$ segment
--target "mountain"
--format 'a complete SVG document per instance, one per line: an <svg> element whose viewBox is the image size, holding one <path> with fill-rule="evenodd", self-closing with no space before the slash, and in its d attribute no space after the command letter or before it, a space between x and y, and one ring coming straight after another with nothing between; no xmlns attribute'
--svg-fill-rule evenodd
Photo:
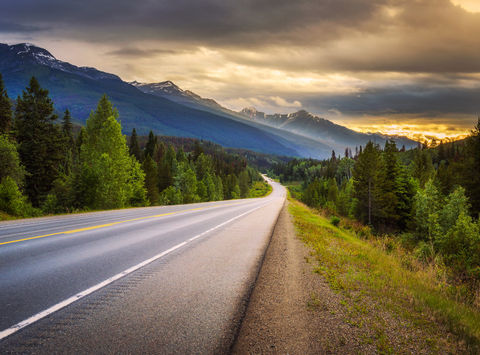
<svg viewBox="0 0 480 355"><path fill-rule="evenodd" d="M84 124L90 112L95 109L98 101L103 93L107 94L119 111L124 133L128 134L135 127L139 134L146 134L151 130L156 134L209 140L225 147L250 149L259 152L288 156L326 158L330 156L332 148L341 153L346 145L341 146L330 140L323 139L319 130L319 136L307 135L296 128L289 127L252 119L223 107L213 100L203 98L190 91L181 89L172 82L166 82L154 84L127 83L117 76L88 67L79 67L57 59L48 51L30 44L23 43L14 45L0 44L0 68L9 96L14 98L21 94L32 76L36 77L42 86L48 89L57 110L61 112L68 108L78 124Z"/></svg>
<svg viewBox="0 0 480 355"><path fill-rule="evenodd" d="M284 136L282 131L266 129L244 121L233 120L221 115L192 108L164 98L145 93L128 83L121 80L118 76L100 71L94 68L80 67L58 60L48 51L30 44L22 44L12 45L0 44L0 68L9 96L14 98L21 94L32 76L36 77L42 86L48 89L57 110L61 112L68 108L71 112L77 123L84 124L90 112L95 109L102 94L107 94L119 111L124 133L130 133L134 126L139 134L146 134L152 129L156 134L195 138L213 141L225 147L242 148L272 154L291 156L305 156L320 157L326 154L328 147L308 140L304 142L296 136Z"/></svg>
<svg viewBox="0 0 480 355"><path fill-rule="evenodd" d="M383 146L387 139L394 139L399 147L405 145L406 148L412 148L416 147L418 143L405 137L393 136L388 136L380 134L371 134L358 132L337 124L325 119L315 116L303 110L290 114L279 114L267 115L263 112L257 110L253 107L245 108L239 112L232 111L220 105L215 101L211 99L206 99L188 90L183 90L171 81L164 81L164 82L145 84L145 83L132 82L130 83L146 93L161 97L198 109L203 110L228 117L235 120L247 120L260 126L267 126L273 128L299 136L304 140L308 138L310 140L321 143L326 146L330 147L326 156L330 156L332 150L343 153L346 147L354 148L357 146L364 145L370 140Z"/></svg>
<svg viewBox="0 0 480 355"><path fill-rule="evenodd" d="M383 145L387 139L393 139L399 147L405 145L406 149L416 147L418 143L406 137L398 136L390 136L377 133L361 133L316 116L304 110L289 114L276 114L268 115L259 111L252 107L248 107L240 111L243 116L253 121L258 122L307 137L318 140L340 151L346 147L365 145L369 140L379 144Z"/></svg>
<svg viewBox="0 0 480 355"><path fill-rule="evenodd" d="M191 91L182 89L171 81L165 81L157 83L141 83L134 81L129 83L143 92L168 99L186 106L218 114L226 115L231 118L236 118L245 119L241 115L234 111L228 109L222 106L212 99L204 98L197 94Z"/></svg>

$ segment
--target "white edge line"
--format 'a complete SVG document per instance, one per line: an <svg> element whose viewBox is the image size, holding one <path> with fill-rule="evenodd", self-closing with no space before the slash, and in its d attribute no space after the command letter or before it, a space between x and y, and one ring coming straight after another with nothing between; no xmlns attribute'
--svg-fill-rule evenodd
<svg viewBox="0 0 480 355"><path fill-rule="evenodd" d="M10 327L0 332L0 340L1 340L28 326L69 305L112 283L117 280L124 277L137 270L151 263L180 248L209 233L250 213L267 205L266 203L260 206L239 215L218 225L191 238L142 262L127 269L101 282L66 299Z"/></svg>

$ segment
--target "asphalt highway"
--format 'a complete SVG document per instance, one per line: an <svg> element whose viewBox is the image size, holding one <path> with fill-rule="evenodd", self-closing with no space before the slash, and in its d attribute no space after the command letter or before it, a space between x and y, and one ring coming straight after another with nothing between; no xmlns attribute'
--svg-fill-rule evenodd
<svg viewBox="0 0 480 355"><path fill-rule="evenodd" d="M263 198L144 208L129 209L4 222L0 222L0 353L189 353L204 354L228 352L237 330L276 221L285 200L285 188L272 181L274 191L267 197Z"/></svg>

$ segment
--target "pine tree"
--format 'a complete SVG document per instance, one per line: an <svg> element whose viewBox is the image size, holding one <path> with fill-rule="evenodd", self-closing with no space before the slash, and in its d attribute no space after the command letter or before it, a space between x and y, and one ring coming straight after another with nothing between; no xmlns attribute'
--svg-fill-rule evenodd
<svg viewBox="0 0 480 355"><path fill-rule="evenodd" d="M140 163L142 160L141 151L138 143L138 139L137 135L136 130L137 129L133 128L132 133L130 138L129 151L130 155L134 156Z"/></svg>
<svg viewBox="0 0 480 355"><path fill-rule="evenodd" d="M196 161L199 156L204 153L204 151L200 144L201 143L197 140L196 139L194 146L193 156L193 160Z"/></svg>
<svg viewBox="0 0 480 355"><path fill-rule="evenodd" d="M73 125L71 121L71 116L69 110L67 109L64 114L63 120L62 123L62 129L63 133L67 140L67 144L71 150L74 148L75 144L73 133Z"/></svg>
<svg viewBox="0 0 480 355"><path fill-rule="evenodd" d="M176 155L176 159L178 162L179 163L186 162L187 160L187 159L186 155L182 146L180 146L178 150Z"/></svg>
<svg viewBox="0 0 480 355"><path fill-rule="evenodd" d="M158 179L159 191L161 192L170 186L172 186L174 182L173 179L177 169L177 165L176 154L174 149L172 145L169 145L164 156L162 158L158 165Z"/></svg>
<svg viewBox="0 0 480 355"><path fill-rule="evenodd" d="M0 75L0 134L6 134L10 131L12 124L12 109L10 100L4 87L4 84L1 73Z"/></svg>
<svg viewBox="0 0 480 355"><path fill-rule="evenodd" d="M148 140L145 147L145 158L147 155L153 158L156 149L157 143L157 138L151 130L149 133L149 135Z"/></svg>
<svg viewBox="0 0 480 355"><path fill-rule="evenodd" d="M248 172L245 170L243 170L239 175L238 183L239 185L240 193L240 197L244 198L248 197L248 194L250 189L249 187L250 181Z"/></svg>
<svg viewBox="0 0 480 355"><path fill-rule="evenodd" d="M37 80L32 76L29 86L17 100L17 104L15 114L15 128L17 141L19 145L18 149L21 160L27 170L26 185L25 189L33 205L38 207L52 187L54 181L59 175L59 171L64 158L62 146L63 142L63 138L59 128L54 123L57 117L54 113L53 103L48 96L48 91L41 88Z"/></svg>
<svg viewBox="0 0 480 355"><path fill-rule="evenodd" d="M480 212L480 116L477 123L477 124L471 132L471 136L467 139L466 156L463 172L463 185L466 189L466 194L469 198L471 205L471 211L474 216L478 215Z"/></svg>
<svg viewBox="0 0 480 355"><path fill-rule="evenodd" d="M378 211L379 181L379 173L381 166L381 159L378 147L370 141L366 144L365 149L361 149L353 171L354 189L354 197L358 199L357 210L357 215L362 221L372 225L373 220L378 216Z"/></svg>
<svg viewBox="0 0 480 355"><path fill-rule="evenodd" d="M77 151L75 145L75 139L73 135L73 126L71 122L71 116L69 110L67 109L64 114L62 123L63 145L63 156L64 154L63 172L67 175L69 175L73 167L74 162Z"/></svg>
<svg viewBox="0 0 480 355"><path fill-rule="evenodd" d="M398 150L394 141L386 140L385 147L383 153L383 162L381 171L379 171L379 175L380 191L378 200L379 204L379 211L383 224L394 227L398 223L399 216L397 212L398 200L398 180L400 173L400 166L397 157Z"/></svg>
<svg viewBox="0 0 480 355"><path fill-rule="evenodd" d="M431 156L427 149L423 149L421 150L417 149L415 153L415 157L414 158L412 175L417 178L419 182L421 187L425 186L426 182L432 178L434 174L434 169Z"/></svg>
<svg viewBox="0 0 480 355"><path fill-rule="evenodd" d="M157 204L159 200L158 179L158 172L157 165L153 159L148 154L143 163L143 170L145 174L145 186L147 190L147 196L149 201L151 205Z"/></svg>

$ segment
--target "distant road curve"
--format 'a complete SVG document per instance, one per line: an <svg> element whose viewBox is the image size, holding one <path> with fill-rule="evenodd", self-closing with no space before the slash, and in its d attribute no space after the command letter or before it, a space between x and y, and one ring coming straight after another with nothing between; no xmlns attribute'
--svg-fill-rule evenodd
<svg viewBox="0 0 480 355"><path fill-rule="evenodd" d="M83 352L108 353L217 353L227 351L232 342L250 291L253 285L272 231L285 200L285 188L269 179L274 191L266 198L236 200L184 205L130 209L4 222L0 224L0 353L79 353Z"/></svg>

